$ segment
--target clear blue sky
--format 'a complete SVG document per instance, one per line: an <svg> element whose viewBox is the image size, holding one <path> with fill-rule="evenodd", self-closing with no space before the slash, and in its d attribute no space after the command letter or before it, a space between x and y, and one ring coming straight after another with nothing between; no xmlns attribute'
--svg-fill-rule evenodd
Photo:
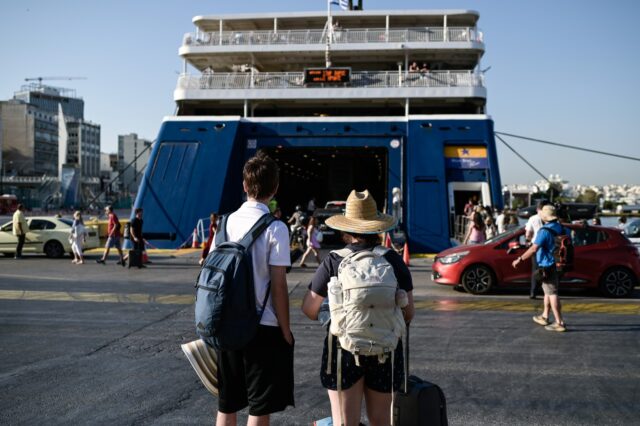
<svg viewBox="0 0 640 426"><path fill-rule="evenodd" d="M427 8L472 9L480 12L479 26L485 33L486 52L481 65L493 68L487 73L488 109L497 130L640 157L640 147L636 120L640 120L640 53L640 1L544 0L528 1L468 0L400 0L396 1L364 0L365 9L418 9ZM177 52L184 33L193 31L192 16L205 14L274 11L326 10L325 0L236 1L142 0L22 0L1 2L0 7L0 99L10 99L26 77L49 76L84 76L87 80L50 82L54 85L74 88L85 100L85 117L102 125L102 151L117 150L117 135L134 132L145 138L155 139L163 116L174 113L172 94L182 65ZM619 183L640 184L640 163L580 153L514 140L511 144L545 174L558 173L573 183L594 184ZM539 178L508 150L499 144L499 156L503 183L532 183Z"/></svg>

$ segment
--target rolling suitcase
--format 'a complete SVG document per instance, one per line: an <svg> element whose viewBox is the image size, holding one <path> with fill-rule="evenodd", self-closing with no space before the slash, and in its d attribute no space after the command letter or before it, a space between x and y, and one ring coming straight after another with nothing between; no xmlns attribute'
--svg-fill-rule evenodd
<svg viewBox="0 0 640 426"><path fill-rule="evenodd" d="M129 253L129 262L128 266L129 268L136 267L140 268L143 267L142 256L142 251L140 250L130 250Z"/></svg>
<svg viewBox="0 0 640 426"><path fill-rule="evenodd" d="M405 349L405 374L404 391L397 392L394 399L393 416L395 426L412 426L416 425L427 426L448 426L446 407L446 400L443 392L440 387L435 384L425 381L415 376L409 376L409 326L407 326L407 335Z"/></svg>

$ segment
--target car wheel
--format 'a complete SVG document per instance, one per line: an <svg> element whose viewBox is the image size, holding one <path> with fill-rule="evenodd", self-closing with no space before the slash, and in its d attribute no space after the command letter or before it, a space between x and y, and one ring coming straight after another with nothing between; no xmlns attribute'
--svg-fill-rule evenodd
<svg viewBox="0 0 640 426"><path fill-rule="evenodd" d="M64 248L60 242L53 240L55 241L50 241L45 244L44 248L44 252L48 258L60 258L64 256Z"/></svg>
<svg viewBox="0 0 640 426"><path fill-rule="evenodd" d="M609 297L618 298L628 297L632 294L633 289L637 284L636 278L628 269L621 267L616 267L606 271L601 278L600 283L600 289L603 294Z"/></svg>
<svg viewBox="0 0 640 426"><path fill-rule="evenodd" d="M462 285L467 292L473 294L487 294L493 286L495 281L493 273L487 266L481 265L473 265L466 269L462 276Z"/></svg>

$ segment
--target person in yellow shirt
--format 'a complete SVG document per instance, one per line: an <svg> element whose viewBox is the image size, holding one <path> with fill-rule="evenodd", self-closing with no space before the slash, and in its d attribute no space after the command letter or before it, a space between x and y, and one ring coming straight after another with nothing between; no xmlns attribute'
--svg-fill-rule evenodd
<svg viewBox="0 0 640 426"><path fill-rule="evenodd" d="M18 204L17 209L13 216L13 235L17 237L18 239L17 247L16 248L15 259L19 259L22 258L22 251L25 241L28 230L28 225L23 212L24 210L24 204Z"/></svg>

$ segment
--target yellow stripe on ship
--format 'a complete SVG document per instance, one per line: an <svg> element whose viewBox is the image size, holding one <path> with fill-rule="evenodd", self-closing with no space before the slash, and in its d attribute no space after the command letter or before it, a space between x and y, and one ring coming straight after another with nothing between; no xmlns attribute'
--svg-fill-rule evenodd
<svg viewBox="0 0 640 426"><path fill-rule="evenodd" d="M444 153L446 158L487 158L487 149L483 147L465 146L445 146Z"/></svg>

